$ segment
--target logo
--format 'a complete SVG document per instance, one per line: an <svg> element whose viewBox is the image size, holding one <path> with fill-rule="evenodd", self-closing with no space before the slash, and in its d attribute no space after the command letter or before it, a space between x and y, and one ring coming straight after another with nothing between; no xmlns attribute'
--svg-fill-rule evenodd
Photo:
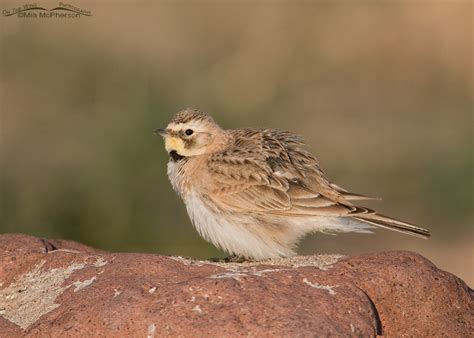
<svg viewBox="0 0 474 338"><path fill-rule="evenodd" d="M23 6L14 8L10 10L6 9L2 11L3 16L8 17L12 16L16 16L20 18L79 18L82 16L92 16L92 12L61 2L59 2L58 6L51 9L47 9L39 6L35 3L24 4Z"/></svg>

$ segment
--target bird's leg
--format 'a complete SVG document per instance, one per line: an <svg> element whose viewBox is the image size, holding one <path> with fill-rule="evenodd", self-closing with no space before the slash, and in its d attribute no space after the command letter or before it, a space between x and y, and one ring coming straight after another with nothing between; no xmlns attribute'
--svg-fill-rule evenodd
<svg viewBox="0 0 474 338"><path fill-rule="evenodd" d="M250 261L249 259L243 256L233 254L229 256L222 258L210 258L209 260L213 262L224 263L241 263L245 262Z"/></svg>
<svg viewBox="0 0 474 338"><path fill-rule="evenodd" d="M229 256L225 258L224 257L225 262L232 263L242 263L248 261L248 259L246 257L238 255L233 254Z"/></svg>

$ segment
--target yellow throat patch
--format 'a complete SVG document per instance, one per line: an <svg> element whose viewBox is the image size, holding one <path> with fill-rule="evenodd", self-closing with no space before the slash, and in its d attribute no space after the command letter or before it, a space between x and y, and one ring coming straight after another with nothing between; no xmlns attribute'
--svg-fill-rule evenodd
<svg viewBox="0 0 474 338"><path fill-rule="evenodd" d="M170 136L165 138L165 146L166 150L168 153L174 150L175 151L179 154L183 154L185 151L184 143L182 139L178 137L172 136Z"/></svg>

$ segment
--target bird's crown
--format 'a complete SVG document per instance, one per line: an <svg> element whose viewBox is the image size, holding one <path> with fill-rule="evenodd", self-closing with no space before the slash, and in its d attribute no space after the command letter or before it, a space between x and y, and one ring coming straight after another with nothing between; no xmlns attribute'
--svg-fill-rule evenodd
<svg viewBox="0 0 474 338"><path fill-rule="evenodd" d="M208 114L191 108L187 108L176 113L170 122L175 124L186 123L192 121L205 121L213 123L215 123L212 117Z"/></svg>

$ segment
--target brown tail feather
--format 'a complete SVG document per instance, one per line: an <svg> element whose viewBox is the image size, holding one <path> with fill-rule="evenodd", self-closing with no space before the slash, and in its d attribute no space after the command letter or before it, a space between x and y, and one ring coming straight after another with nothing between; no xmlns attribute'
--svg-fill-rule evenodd
<svg viewBox="0 0 474 338"><path fill-rule="evenodd" d="M354 218L367 223L380 227L396 231L414 236L419 237L426 239L430 236L429 230L424 229L408 223L386 216L379 214L375 213L373 214L361 215Z"/></svg>

